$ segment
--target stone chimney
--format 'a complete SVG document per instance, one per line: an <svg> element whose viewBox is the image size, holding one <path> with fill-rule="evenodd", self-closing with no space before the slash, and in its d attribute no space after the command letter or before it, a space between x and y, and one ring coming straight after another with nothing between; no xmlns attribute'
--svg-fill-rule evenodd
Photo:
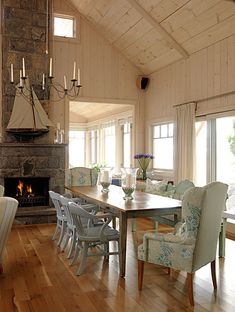
<svg viewBox="0 0 235 312"><path fill-rule="evenodd" d="M2 112L3 142L16 142L19 140L13 135L5 131L11 114L14 102L15 87L10 82L10 64L14 63L14 81L19 83L19 72L22 67L22 59L25 58L26 74L30 79L30 83L34 85L34 89L45 111L50 115L50 107L48 99L45 99L41 88L42 80L42 74L48 72L48 62L49 56L46 51L48 51L48 35L49 31L48 27L49 21L47 11L47 0L3 0L2 3L2 102ZM53 143L53 134L48 133L39 138L35 138L33 142L46 143Z"/></svg>

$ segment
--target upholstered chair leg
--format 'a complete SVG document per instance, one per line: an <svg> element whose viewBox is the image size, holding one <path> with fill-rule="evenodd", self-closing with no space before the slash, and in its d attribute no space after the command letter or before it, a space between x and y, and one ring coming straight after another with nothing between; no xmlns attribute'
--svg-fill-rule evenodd
<svg viewBox="0 0 235 312"><path fill-rule="evenodd" d="M216 265L215 260L211 262L211 272L212 280L214 288L215 289L217 289L216 273Z"/></svg>
<svg viewBox="0 0 235 312"><path fill-rule="evenodd" d="M144 265L144 261L138 260L138 289L141 290L142 290L143 281Z"/></svg>
<svg viewBox="0 0 235 312"><path fill-rule="evenodd" d="M189 300L191 305L194 306L194 302L193 287L193 273L187 273L187 282L188 294Z"/></svg>

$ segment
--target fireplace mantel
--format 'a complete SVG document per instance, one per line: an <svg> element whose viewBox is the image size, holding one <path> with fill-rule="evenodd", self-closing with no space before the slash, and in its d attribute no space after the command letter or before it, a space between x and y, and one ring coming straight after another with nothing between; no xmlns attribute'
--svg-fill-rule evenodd
<svg viewBox="0 0 235 312"><path fill-rule="evenodd" d="M68 146L68 144L45 144L35 143L19 142L15 143L16 142L12 143L0 143L0 147L21 147L19 148L24 147L31 148L38 147L47 148L45 147L52 148L64 148Z"/></svg>

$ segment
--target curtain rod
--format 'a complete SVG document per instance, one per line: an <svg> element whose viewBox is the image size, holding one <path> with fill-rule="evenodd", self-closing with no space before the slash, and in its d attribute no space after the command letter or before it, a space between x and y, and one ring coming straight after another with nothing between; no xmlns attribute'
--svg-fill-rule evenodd
<svg viewBox="0 0 235 312"><path fill-rule="evenodd" d="M195 116L198 117L202 117L210 115L217 115L221 113L221 114L229 112L235 112L235 109L226 109L228 110L219 111L211 113L205 114L200 114Z"/></svg>
<svg viewBox="0 0 235 312"><path fill-rule="evenodd" d="M196 103L196 104L201 102L217 98L224 96L231 95L231 94L235 94L235 91L229 91L231 92L223 93L218 95L210 96L212 97L202 98L197 100L193 100L178 104L173 105L173 107L177 107L187 104L192 103Z"/></svg>

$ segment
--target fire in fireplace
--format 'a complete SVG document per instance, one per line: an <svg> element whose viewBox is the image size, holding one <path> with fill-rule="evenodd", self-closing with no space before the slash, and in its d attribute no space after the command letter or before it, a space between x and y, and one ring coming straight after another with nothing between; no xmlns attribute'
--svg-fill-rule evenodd
<svg viewBox="0 0 235 312"><path fill-rule="evenodd" d="M17 199L19 203L19 207L45 206L49 205L49 197L48 193L49 189L49 177L32 177L28 178L22 177L16 178L5 178L4 181L5 191L5 195L8 196L13 197Z"/></svg>

